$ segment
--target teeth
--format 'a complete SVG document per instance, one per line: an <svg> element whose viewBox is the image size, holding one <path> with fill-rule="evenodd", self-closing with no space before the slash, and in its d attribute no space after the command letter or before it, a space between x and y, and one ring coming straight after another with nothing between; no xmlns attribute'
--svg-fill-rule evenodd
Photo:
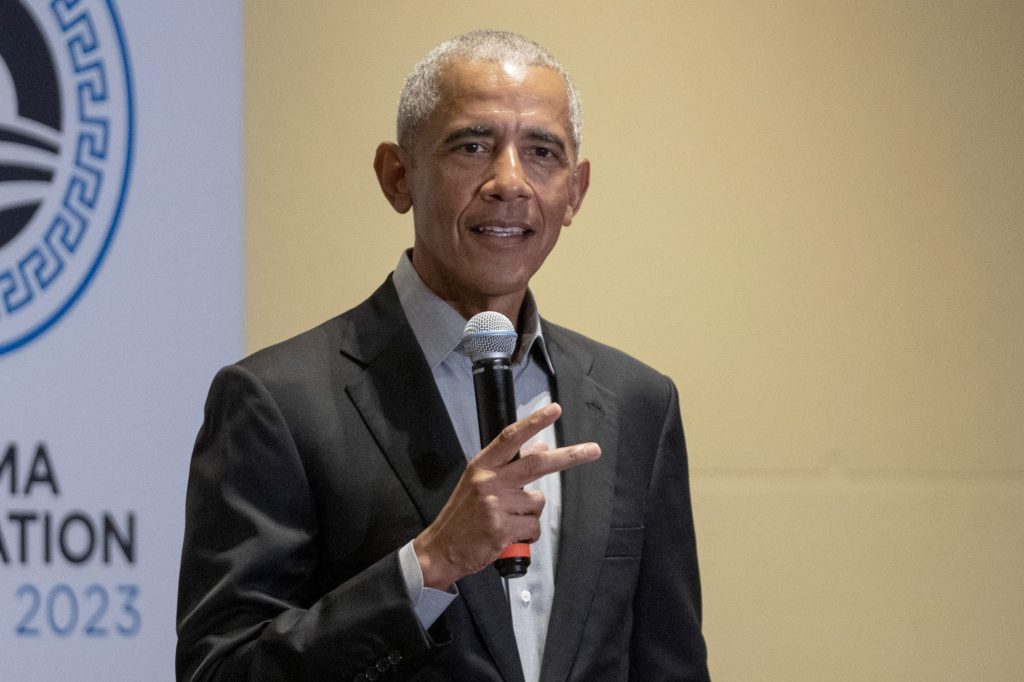
<svg viewBox="0 0 1024 682"><path fill-rule="evenodd" d="M526 233L526 228L520 227L483 226L475 228L475 231L487 234L501 237L518 236Z"/></svg>

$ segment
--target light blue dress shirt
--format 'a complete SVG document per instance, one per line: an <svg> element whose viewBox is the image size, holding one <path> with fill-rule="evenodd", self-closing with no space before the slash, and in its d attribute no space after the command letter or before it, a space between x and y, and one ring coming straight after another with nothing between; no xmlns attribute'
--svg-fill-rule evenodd
<svg viewBox="0 0 1024 682"><path fill-rule="evenodd" d="M481 448L477 421L471 362L462 350L461 341L466 320L424 284L411 264L409 251L401 256L393 278L401 305L431 370L466 458L471 459ZM531 547L531 565L526 576L509 581L511 615L525 679L530 682L538 681L553 597L555 564L559 543L561 508L561 483L559 474L552 474L526 486L527 490L541 490L547 502L540 518L542 536ZM524 322L513 368L518 418L523 417L551 402L551 383L554 373L541 333L539 316L532 295L528 291L521 318ZM403 572L416 614L425 628L430 626L458 595L457 591L447 592L426 588L411 541L399 553ZM548 427L529 442L543 441L553 448L557 447L554 428Z"/></svg>

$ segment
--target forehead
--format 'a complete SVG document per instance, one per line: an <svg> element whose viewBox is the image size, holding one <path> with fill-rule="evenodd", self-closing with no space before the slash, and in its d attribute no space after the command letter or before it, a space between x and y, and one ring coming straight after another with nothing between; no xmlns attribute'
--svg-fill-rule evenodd
<svg viewBox="0 0 1024 682"><path fill-rule="evenodd" d="M434 123L456 124L455 120L467 117L513 115L529 117L538 123L561 127L563 135L568 129L569 107L566 86L561 76L554 70L546 67L484 61L458 60L444 67L439 80L439 101L432 117Z"/></svg>

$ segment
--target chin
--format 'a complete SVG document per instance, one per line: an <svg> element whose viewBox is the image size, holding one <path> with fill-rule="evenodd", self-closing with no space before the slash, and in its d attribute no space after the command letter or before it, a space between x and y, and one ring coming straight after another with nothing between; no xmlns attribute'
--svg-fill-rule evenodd
<svg viewBox="0 0 1024 682"><path fill-rule="evenodd" d="M489 296L498 297L511 295L525 290L529 283L530 277L527 271L516 273L500 266L485 273L475 281L479 283L478 290L486 292Z"/></svg>

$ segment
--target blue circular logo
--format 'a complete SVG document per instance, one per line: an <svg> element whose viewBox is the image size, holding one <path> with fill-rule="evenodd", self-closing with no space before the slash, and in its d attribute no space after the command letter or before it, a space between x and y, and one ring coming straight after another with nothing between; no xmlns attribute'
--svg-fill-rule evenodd
<svg viewBox="0 0 1024 682"><path fill-rule="evenodd" d="M1 0L0 5L0 355L10 352L45 334L77 302L95 276L113 240L124 205L132 161L133 126L132 84L124 37L112 0Z"/></svg>

